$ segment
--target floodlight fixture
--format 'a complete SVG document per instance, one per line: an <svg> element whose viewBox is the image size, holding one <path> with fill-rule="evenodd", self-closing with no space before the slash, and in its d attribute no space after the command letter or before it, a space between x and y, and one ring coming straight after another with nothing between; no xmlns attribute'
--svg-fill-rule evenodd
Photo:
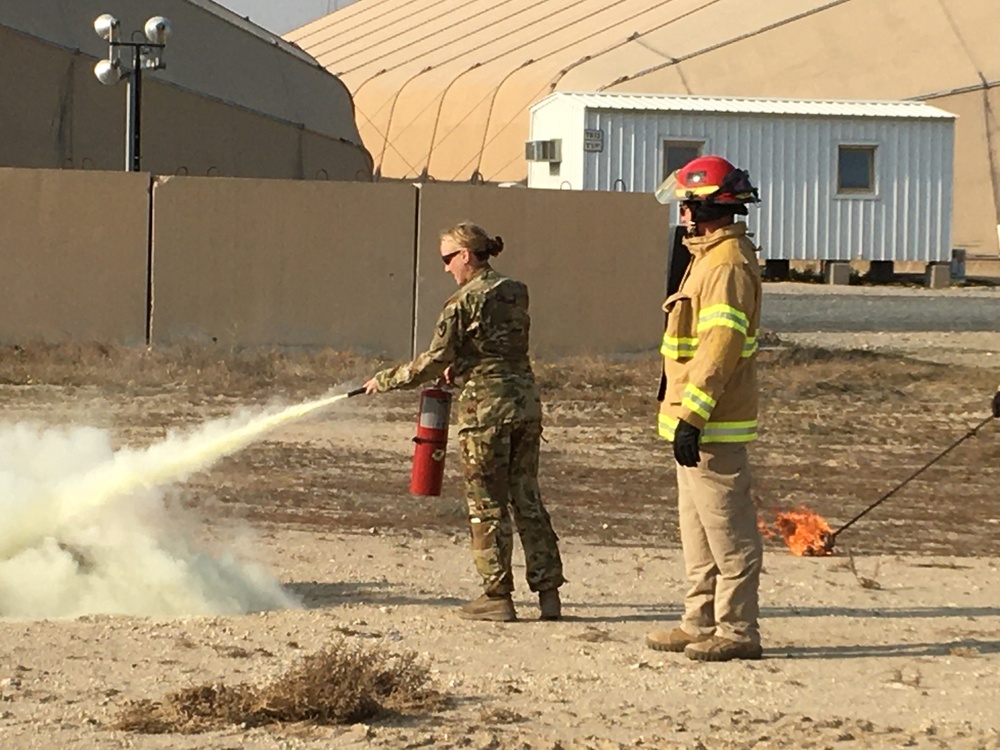
<svg viewBox="0 0 1000 750"><path fill-rule="evenodd" d="M172 24L167 18L160 16L155 16L148 19L144 27L144 34L151 44L158 45L164 45L172 32Z"/></svg>
<svg viewBox="0 0 1000 750"><path fill-rule="evenodd" d="M133 33L130 41L121 41L120 36L120 21L110 14L105 13L97 17L94 22L95 32L109 43L108 57L97 62L94 68L95 75L102 84L111 85L123 79L128 81L128 101L126 131L126 171L140 171L140 123L142 71L164 69L163 55L166 43L173 30L171 22L163 16L154 16L148 19L143 30L145 41L137 31ZM131 55L122 60L122 49L131 49Z"/></svg>
<svg viewBox="0 0 1000 750"><path fill-rule="evenodd" d="M119 82L124 75L119 62L106 59L101 59L95 64L94 69L95 75L100 82L105 85L113 85Z"/></svg>
<svg viewBox="0 0 1000 750"><path fill-rule="evenodd" d="M106 41L111 42L117 42L120 28L120 22L117 18L110 14L105 13L97 17L94 22L94 28L97 35Z"/></svg>

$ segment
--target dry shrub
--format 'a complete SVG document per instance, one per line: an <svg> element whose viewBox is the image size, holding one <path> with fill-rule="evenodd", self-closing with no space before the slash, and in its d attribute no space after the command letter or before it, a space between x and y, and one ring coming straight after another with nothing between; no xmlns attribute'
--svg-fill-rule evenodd
<svg viewBox="0 0 1000 750"><path fill-rule="evenodd" d="M129 389L170 386L192 388L206 392L249 391L279 387L327 387L331 384L370 375L381 364L381 360L331 348L308 348L225 347L218 344L190 344L159 347L129 346L88 342L55 344L38 343L0 346L0 384L19 385L46 384L65 386L115 386Z"/></svg>
<svg viewBox="0 0 1000 750"><path fill-rule="evenodd" d="M354 724L390 714L435 710L447 705L445 697L430 686L429 669L418 662L414 653L395 654L378 647L360 647L339 640L318 652L305 656L282 675L261 687L242 683L231 687L221 683L196 686L173 693L160 702L145 700L131 702L122 712L113 728L142 733L198 733L235 725L247 728L277 723L306 722L321 725Z"/></svg>
<svg viewBox="0 0 1000 750"><path fill-rule="evenodd" d="M660 358L650 351L644 354L625 357L601 356L580 356L535 363L534 367L542 392L570 391L590 391L605 393L638 388L649 390L651 380L654 390L662 366Z"/></svg>
<svg viewBox="0 0 1000 750"><path fill-rule="evenodd" d="M832 350L814 346L789 345L774 349L761 356L761 361L771 365L782 367L834 362L841 363L854 362L859 360L867 362L887 357L877 351L857 349ZM899 359L898 355L888 355L892 359Z"/></svg>
<svg viewBox="0 0 1000 750"><path fill-rule="evenodd" d="M777 333L769 329L761 328L757 336L757 341L760 348L773 348L781 346L784 346L784 342Z"/></svg>
<svg viewBox="0 0 1000 750"><path fill-rule="evenodd" d="M995 375L986 369L940 364L912 359L898 353L867 350L830 350L817 347L790 346L761 351L759 372L762 395L766 398L779 398L784 401L811 401L818 398L841 399L847 397L884 404L887 399L895 399L900 405L925 407L941 402L945 397L943 389L954 389L956 383L962 383L963 395L979 390L987 392L995 386ZM765 404L765 411L773 411L770 404Z"/></svg>

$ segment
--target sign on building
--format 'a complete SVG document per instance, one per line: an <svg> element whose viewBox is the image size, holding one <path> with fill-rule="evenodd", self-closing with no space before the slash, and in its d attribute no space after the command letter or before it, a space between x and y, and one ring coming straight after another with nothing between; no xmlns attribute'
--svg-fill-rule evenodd
<svg viewBox="0 0 1000 750"><path fill-rule="evenodd" d="M584 152L594 152L599 153L604 151L604 131L601 129L585 129L584 134Z"/></svg>

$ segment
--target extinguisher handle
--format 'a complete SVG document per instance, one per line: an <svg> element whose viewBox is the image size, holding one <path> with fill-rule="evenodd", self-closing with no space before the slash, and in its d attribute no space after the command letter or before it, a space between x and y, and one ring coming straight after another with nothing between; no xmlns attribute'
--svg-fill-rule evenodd
<svg viewBox="0 0 1000 750"><path fill-rule="evenodd" d="M346 397L352 397L364 394L366 390L363 386L355 389L348 392Z"/></svg>

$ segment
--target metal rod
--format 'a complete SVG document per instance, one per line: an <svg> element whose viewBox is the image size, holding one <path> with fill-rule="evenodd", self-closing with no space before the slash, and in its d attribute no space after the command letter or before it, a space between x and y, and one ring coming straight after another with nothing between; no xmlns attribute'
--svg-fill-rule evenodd
<svg viewBox="0 0 1000 750"><path fill-rule="evenodd" d="M956 440L944 450L880 498L835 531L830 536L826 547L831 548L836 537L883 502L888 499L922 473L947 455L953 450L971 437L975 436L979 430L995 419L992 414L974 427L970 429L962 436Z"/></svg>
<svg viewBox="0 0 1000 750"><path fill-rule="evenodd" d="M131 172L140 172L141 156L140 152L141 124L141 87L142 67L141 48L137 45L132 47L133 56L132 68L129 72L127 86L128 101L126 123L126 139L125 170Z"/></svg>
<svg viewBox="0 0 1000 750"><path fill-rule="evenodd" d="M143 66L142 61L141 48L137 48L136 52L135 63L134 81L135 95L133 135L134 142L133 151L133 164L132 171L139 172L141 169L141 120L142 98L142 81L143 77L142 72Z"/></svg>

